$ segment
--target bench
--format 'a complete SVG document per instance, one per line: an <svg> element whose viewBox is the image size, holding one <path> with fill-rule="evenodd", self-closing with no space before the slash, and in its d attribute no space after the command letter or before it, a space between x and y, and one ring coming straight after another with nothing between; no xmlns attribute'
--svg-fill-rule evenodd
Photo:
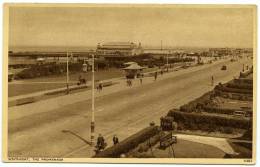
<svg viewBox="0 0 260 167"><path fill-rule="evenodd" d="M172 133L168 133L167 135L163 136L160 140L160 148L163 149L164 149L172 145L173 144L177 143L177 137L172 135Z"/></svg>
<svg viewBox="0 0 260 167"><path fill-rule="evenodd" d="M101 86L105 87L113 85L113 82L112 81L108 81L101 84L103 85Z"/></svg>
<svg viewBox="0 0 260 167"><path fill-rule="evenodd" d="M22 105L35 102L37 100L33 97L26 97L28 98L23 98L19 99L16 101L16 105Z"/></svg>

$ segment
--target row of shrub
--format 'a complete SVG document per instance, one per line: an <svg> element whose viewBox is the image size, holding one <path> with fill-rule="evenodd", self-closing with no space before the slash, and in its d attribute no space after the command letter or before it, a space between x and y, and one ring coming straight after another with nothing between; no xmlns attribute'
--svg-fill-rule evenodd
<svg viewBox="0 0 260 167"><path fill-rule="evenodd" d="M130 151L126 154L128 156L126 157L133 158L155 158L155 156L148 150L153 146L157 144L158 142L159 140L160 142L161 137L165 135L166 134L162 131L159 132L159 133L150 138L144 142L139 144L136 148Z"/></svg>
<svg viewBox="0 0 260 167"><path fill-rule="evenodd" d="M231 88L244 89L251 89L252 90L253 89L253 85L252 84L244 83L229 82L228 84L227 82L227 87Z"/></svg>
<svg viewBox="0 0 260 167"><path fill-rule="evenodd" d="M236 111L238 110L227 108L221 108L209 106L204 106L203 111L209 113L215 113L222 114L233 115L235 110ZM246 109L248 110L243 110L245 111L247 116L252 116L253 112L252 110Z"/></svg>
<svg viewBox="0 0 260 167"><path fill-rule="evenodd" d="M234 109L224 108L220 108L209 106L204 106L203 109L203 111L210 113L212 113L225 114L232 115L235 110Z"/></svg>
<svg viewBox="0 0 260 167"><path fill-rule="evenodd" d="M226 98L237 100L246 101L252 101L253 99L252 94L246 94L232 93L224 92L219 90L215 90L215 94L216 96L220 96Z"/></svg>
<svg viewBox="0 0 260 167"><path fill-rule="evenodd" d="M194 100L189 102L190 103L185 104L180 107L180 111L185 112L192 112L196 110L199 104L201 108L202 107L207 103L209 102L210 97L214 95L215 94L211 91L209 92L208 92L204 94L198 98Z"/></svg>
<svg viewBox="0 0 260 167"><path fill-rule="evenodd" d="M174 110L170 110L167 115L168 116L174 117L174 122L175 120L178 124L178 128L179 126L179 125L183 124L185 128L194 130L194 126L198 127L199 129L204 126L211 127L214 132L214 128L221 127L229 127L243 129L248 129L252 128L252 119L246 119L238 117L231 117L216 115L205 114L191 113L187 113Z"/></svg>
<svg viewBox="0 0 260 167"><path fill-rule="evenodd" d="M17 69L21 68L19 69L24 68L28 68L33 64L9 64L8 67L10 68Z"/></svg>
<svg viewBox="0 0 260 167"><path fill-rule="evenodd" d="M17 75L16 73L16 78L19 79L23 79L39 77L44 76L60 74L66 72L66 64L58 64L53 63L49 64L33 65L29 68L25 69L19 73ZM69 66L70 72L74 72L77 71L82 70L82 64L80 63L70 63Z"/></svg>
<svg viewBox="0 0 260 167"><path fill-rule="evenodd" d="M218 85L214 88L217 90L220 90L225 92L236 93L248 94L252 94L253 92L253 90L251 89L244 89L234 88L228 87L225 85Z"/></svg>
<svg viewBox="0 0 260 167"><path fill-rule="evenodd" d="M252 79L248 79L241 78L237 79L232 80L236 83L242 83L249 84L253 84L253 80Z"/></svg>
<svg viewBox="0 0 260 167"><path fill-rule="evenodd" d="M235 129L231 127L223 126L218 126L214 124L197 124L193 122L189 123L190 124L185 124L181 122L180 123L179 121L177 130L181 131L190 130L197 131L197 130L210 133L211 132L218 132L226 134L230 134L234 133L234 131Z"/></svg>
<svg viewBox="0 0 260 167"><path fill-rule="evenodd" d="M124 154L135 148L141 143L154 136L159 133L159 127L157 126L150 126L127 138L121 142L118 143L118 144L108 148L101 152L95 155L94 158L115 158L120 157L121 154Z"/></svg>

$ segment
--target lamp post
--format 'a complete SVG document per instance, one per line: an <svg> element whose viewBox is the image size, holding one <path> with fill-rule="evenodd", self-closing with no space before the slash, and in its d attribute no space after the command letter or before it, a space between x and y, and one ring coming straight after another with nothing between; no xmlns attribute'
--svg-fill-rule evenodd
<svg viewBox="0 0 260 167"><path fill-rule="evenodd" d="M162 39L161 42L161 52L162 50L162 46L163 48L162 43Z"/></svg>
<svg viewBox="0 0 260 167"><path fill-rule="evenodd" d="M169 64L169 60L168 62L169 57L168 59L170 52L170 50L168 55L167 53L167 71L168 73Z"/></svg>
<svg viewBox="0 0 260 167"><path fill-rule="evenodd" d="M68 55L68 51L67 53L67 56L66 65L67 63L66 67L67 65L66 69L67 73L66 78L66 82L67 90L67 94L69 94L69 64Z"/></svg>
<svg viewBox="0 0 260 167"><path fill-rule="evenodd" d="M92 56L92 106L91 121L91 144L93 147L94 143L94 138L95 132L94 134L95 130L94 132L95 128L95 114L94 116L95 112L95 103L94 105L95 100L95 96L94 91L95 91L94 84L94 53Z"/></svg>

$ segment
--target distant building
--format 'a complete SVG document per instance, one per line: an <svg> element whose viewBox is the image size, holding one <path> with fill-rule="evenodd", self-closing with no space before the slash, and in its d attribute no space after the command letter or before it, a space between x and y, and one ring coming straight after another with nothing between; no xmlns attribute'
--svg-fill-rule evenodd
<svg viewBox="0 0 260 167"><path fill-rule="evenodd" d="M98 44L97 49L96 51L99 56L110 57L117 57L134 56L139 55L144 52L143 51L141 44L140 42L139 45L138 45L132 42L110 42L102 44Z"/></svg>
<svg viewBox="0 0 260 167"><path fill-rule="evenodd" d="M225 56L233 54L232 53L232 49L230 48L210 48L209 50L210 54L214 57Z"/></svg>

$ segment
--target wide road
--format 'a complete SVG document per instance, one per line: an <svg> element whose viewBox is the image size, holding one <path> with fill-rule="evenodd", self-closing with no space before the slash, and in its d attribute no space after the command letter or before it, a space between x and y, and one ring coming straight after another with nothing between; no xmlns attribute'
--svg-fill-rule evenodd
<svg viewBox="0 0 260 167"><path fill-rule="evenodd" d="M252 65L252 59L241 59L237 62L231 62L227 60L223 60L202 66L194 67L173 72L159 76L157 81L153 81L152 77L144 79L142 86L137 79L132 87L127 87L124 82L104 89L103 92L97 94L95 106L96 106L95 118L96 126L96 134L102 133L110 146L113 134L117 134L120 141L147 126L152 121L159 123L159 118L164 115L172 108L176 108L200 96L206 92L213 89L211 85L211 76L213 75L215 79L215 85L219 82L226 82L238 75L242 68L242 63ZM13 107L9 108L8 139L8 150L10 156L29 156L52 157L89 157L93 154L93 150L87 143L90 138L91 104L90 92L72 94L72 95L56 97L56 99L49 99L26 105ZM221 66L227 64L227 71L220 70Z"/></svg>

